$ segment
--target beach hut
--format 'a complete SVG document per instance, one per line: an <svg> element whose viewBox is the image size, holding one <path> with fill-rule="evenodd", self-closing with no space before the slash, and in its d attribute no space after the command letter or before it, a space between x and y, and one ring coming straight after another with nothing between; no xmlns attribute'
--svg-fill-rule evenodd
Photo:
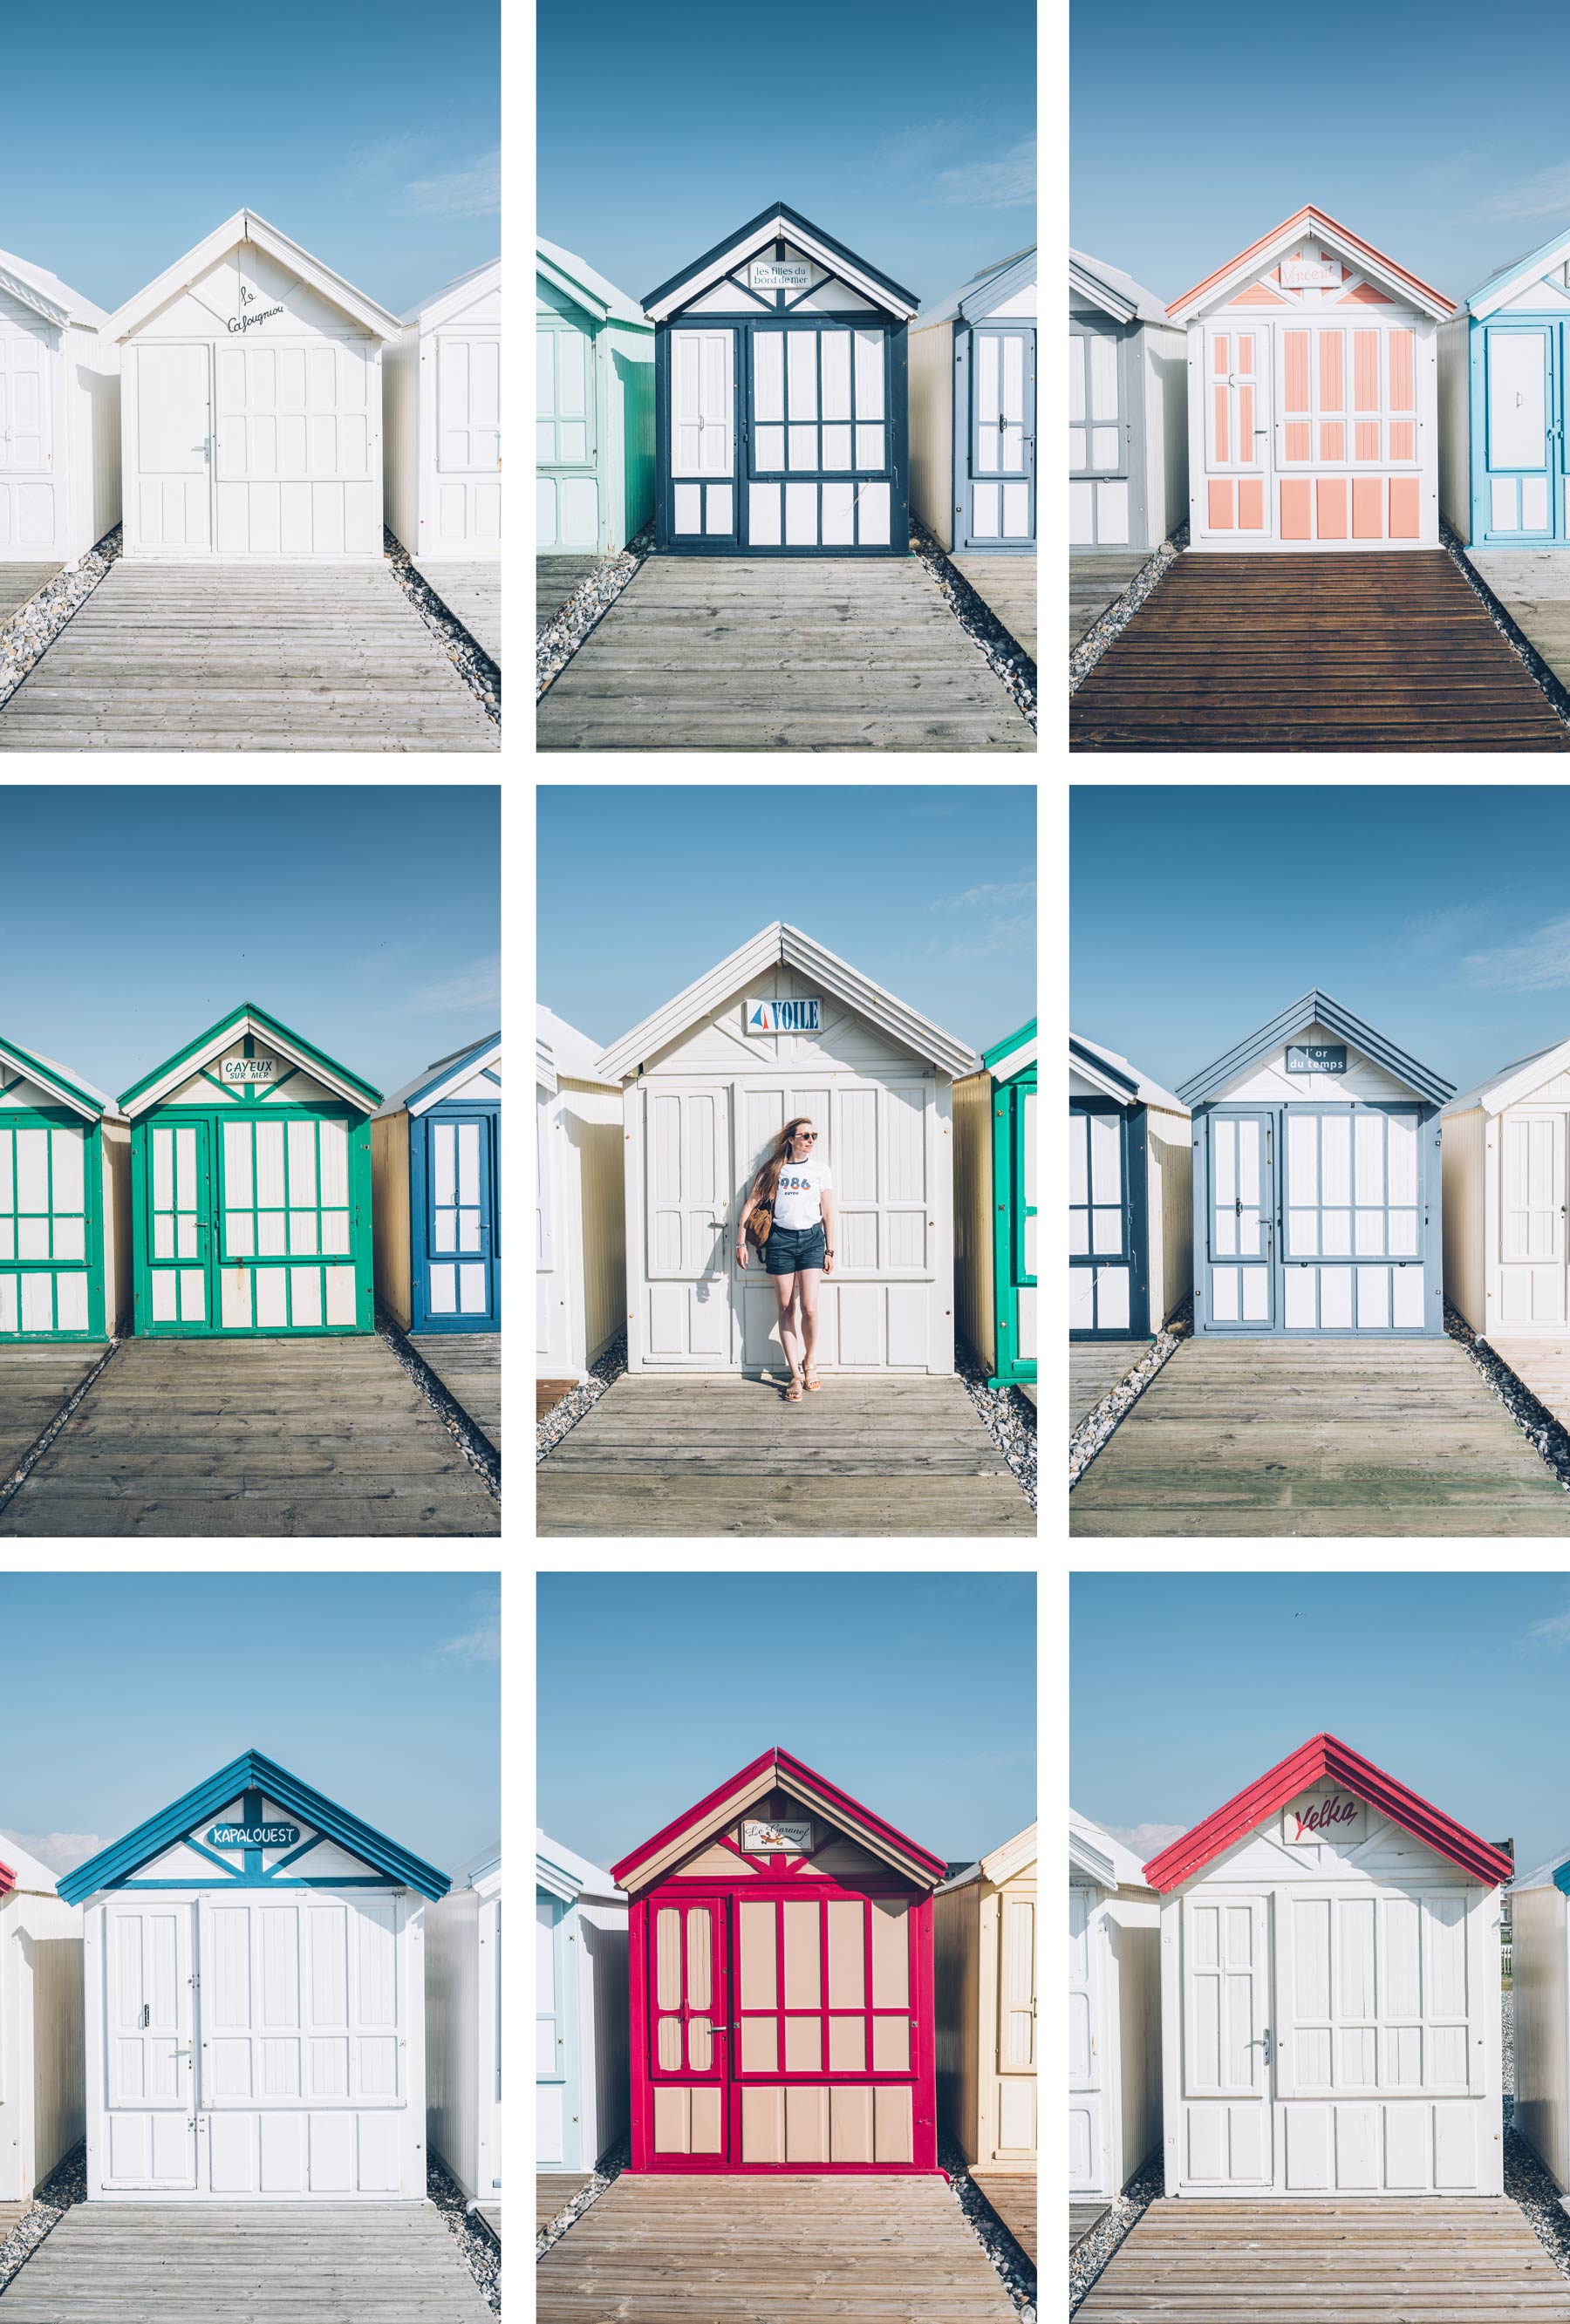
<svg viewBox="0 0 1570 2324"><path fill-rule="evenodd" d="M766 1752L611 1868L631 1902L629 1975L633 2106L632 2166L634 2172L932 2172L936 2168L932 1892L946 1872L943 1862L780 1748Z"/></svg>
<svg viewBox="0 0 1570 2324"><path fill-rule="evenodd" d="M953 1090L956 1309L961 1328L990 1374L990 1386L1035 1382L1037 1367L1037 1020L1033 1018L1019 1030L984 1053L981 1071L956 1081Z"/></svg>
<svg viewBox="0 0 1570 2324"><path fill-rule="evenodd" d="M1161 1989L1159 1901L1136 1855L1104 1829L1071 1811L1069 1832L1069 2186L1071 2200L1112 2202L1155 2150L1161 2132Z"/></svg>
<svg viewBox="0 0 1570 2324"><path fill-rule="evenodd" d="M254 1004L243 1003L125 1091L119 1102L131 1122L135 1330L152 1334L369 1332L374 1326L370 1117L382 1093Z"/></svg>
<svg viewBox="0 0 1570 2324"><path fill-rule="evenodd" d="M499 1332L501 1321L500 1176L501 1035L492 1033L436 1061L385 1102L370 1121L375 1286L383 1304L406 1332Z"/></svg>
<svg viewBox="0 0 1570 2324"><path fill-rule="evenodd" d="M1462 540L1480 547L1556 548L1570 544L1570 474L1561 415L1570 364L1570 229L1561 229L1547 242L1478 284L1438 332L1441 512Z"/></svg>
<svg viewBox="0 0 1570 2324"><path fill-rule="evenodd" d="M656 327L657 543L661 550L705 555L909 555L907 327L919 309L914 295L785 204L776 202L647 295L643 309Z"/></svg>
<svg viewBox="0 0 1570 2324"><path fill-rule="evenodd" d="M447 1877L263 1755L250 1749L61 1878L60 1895L85 1914L88 2197L147 2200L427 2200L423 1908L447 1894Z"/></svg>
<svg viewBox="0 0 1570 2324"><path fill-rule="evenodd" d="M1037 253L1035 244L984 267L960 288L921 311L909 329L911 508L946 550L1033 553L1036 540L1035 484L1037 333Z"/></svg>
<svg viewBox="0 0 1570 2324"><path fill-rule="evenodd" d="M1514 1999L1514 2127L1538 2157L1564 2195L1570 2195L1570 1927L1566 1902L1570 1887L1570 1849L1561 1847L1546 1863L1515 1880L1508 1895L1509 1964Z"/></svg>
<svg viewBox="0 0 1570 2324"><path fill-rule="evenodd" d="M1205 551L1431 549L1439 545L1436 327L1452 316L1452 301L1311 204L1307 205L1170 304L1168 316L1187 331L1191 549Z"/></svg>
<svg viewBox="0 0 1570 2324"><path fill-rule="evenodd" d="M417 562L497 558L501 552L501 262L499 257L458 277L402 315L398 337L385 347L382 366L387 526Z"/></svg>
<svg viewBox="0 0 1570 2324"><path fill-rule="evenodd" d="M91 1340L117 1334L130 1316L129 1124L113 1102L78 1075L0 1037L0 1344L14 1340Z"/></svg>
<svg viewBox="0 0 1570 2324"><path fill-rule="evenodd" d="M741 1271L734 1255L743 1202L786 1120L812 1115L832 1174L837 1237L835 1271L819 1284L817 1361L824 1370L951 1373L954 1368L951 1088L955 1078L977 1069L975 1053L797 929L776 921L613 1045L598 1060L599 1075L622 1085L624 1105L629 1370L635 1371L784 1371L775 1291L757 1259Z"/></svg>
<svg viewBox="0 0 1570 2324"><path fill-rule="evenodd" d="M628 1899L603 1869L537 1829L536 1957L537 1984L536 2169L542 2173L591 2173L602 2157L625 2135L629 2121Z"/></svg>
<svg viewBox="0 0 1570 2324"><path fill-rule="evenodd" d="M537 236L537 552L607 557L625 548L650 520L654 491L654 331L637 304L575 254Z"/></svg>
<svg viewBox="0 0 1570 2324"><path fill-rule="evenodd" d="M398 319L252 211L241 209L125 303L103 326L103 337L123 348L122 437L125 558L380 564L383 557L382 349L400 335Z"/></svg>
<svg viewBox="0 0 1570 2324"><path fill-rule="evenodd" d="M1160 1895L1164 2186L1167 2196L1305 2200L1500 2196L1503 2183L1499 1885L1511 1877L1510 1858L1329 1734L1309 1739L1144 1866L1145 1877Z"/></svg>
<svg viewBox="0 0 1570 2324"><path fill-rule="evenodd" d="M1328 996L1316 991L1307 993L1180 1087L1179 1096L1193 1111L1193 1234L1196 1257L1195 1331L1202 1333L1437 1334L1444 1330L1439 1114L1454 1086Z"/></svg>
<svg viewBox="0 0 1570 2324"><path fill-rule="evenodd" d="M1187 362L1185 335L1153 293L1106 261L1069 251L1069 542L1071 549L1153 549L1174 531L1188 512Z"/></svg>
<svg viewBox="0 0 1570 2324"><path fill-rule="evenodd" d="M447 1895L427 1905L425 1916L427 2116L429 2146L476 2209L499 2230L502 2194L502 1859L499 1843L455 1873Z"/></svg>
<svg viewBox="0 0 1570 2324"><path fill-rule="evenodd" d="M102 333L105 312L48 271L0 249L0 562L51 567L77 560L120 520L120 356L117 343Z"/></svg>
<svg viewBox="0 0 1570 2324"><path fill-rule="evenodd" d="M40 2184L84 2135L82 1915L59 1897L56 1875L0 1831L0 2207L30 2204Z"/></svg>
<svg viewBox="0 0 1570 2324"><path fill-rule="evenodd" d="M1441 1119L1443 1147L1443 1238L1445 1288L1466 1322L1485 1337L1507 1329L1514 1336L1559 1339L1570 1323L1570 1295L1567 1291L1566 1207L1570 1201L1566 1151L1570 1132L1570 1038L1510 1063L1447 1106Z"/></svg>
<svg viewBox="0 0 1570 2324"><path fill-rule="evenodd" d="M626 1290L623 1098L621 1085L599 1073L599 1045L541 1006L537 1009L536 1130L537 1372L542 1379L584 1380L593 1363L625 1324Z"/></svg>
<svg viewBox="0 0 1570 2324"><path fill-rule="evenodd" d="M1037 2169L1037 1832L1034 1825L944 1881L934 1893L936 2061L939 2125L976 2173L1035 2173Z"/></svg>
<svg viewBox="0 0 1570 2324"><path fill-rule="evenodd" d="M1069 1302L1070 1340L1143 1338L1160 1328L1193 1287L1189 1107L1117 1053L1071 1033L1069 1040Z"/></svg>

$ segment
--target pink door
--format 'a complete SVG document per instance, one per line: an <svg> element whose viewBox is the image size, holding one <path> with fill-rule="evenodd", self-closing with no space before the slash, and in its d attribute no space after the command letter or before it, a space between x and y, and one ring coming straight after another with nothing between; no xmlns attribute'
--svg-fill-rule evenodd
<svg viewBox="0 0 1570 2324"><path fill-rule="evenodd" d="M670 1899L668 1889L651 1908L648 1959L650 2073L652 2088L652 2157L659 2170L720 2169L727 2163L729 1988L726 1906L717 1899Z"/></svg>
<svg viewBox="0 0 1570 2324"><path fill-rule="evenodd" d="M1205 326L1203 337L1204 360L1203 413L1205 475L1204 496L1197 512L1201 533L1217 540L1270 536L1271 514L1269 479L1270 440L1270 345L1268 326L1249 324L1241 327Z"/></svg>
<svg viewBox="0 0 1570 2324"><path fill-rule="evenodd" d="M1409 325L1360 318L1355 314L1279 326L1275 456L1279 475L1279 533L1283 543L1413 542L1421 537L1421 425L1418 407L1417 336Z"/></svg>

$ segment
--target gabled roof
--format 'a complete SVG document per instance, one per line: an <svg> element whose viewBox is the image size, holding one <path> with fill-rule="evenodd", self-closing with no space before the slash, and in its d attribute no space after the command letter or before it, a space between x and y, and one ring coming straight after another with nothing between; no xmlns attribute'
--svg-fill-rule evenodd
<svg viewBox="0 0 1570 2324"><path fill-rule="evenodd" d="M626 1896L605 1869L554 1840L536 1827L536 1883L566 1904L584 1895L614 1904L626 1904Z"/></svg>
<svg viewBox="0 0 1570 2324"><path fill-rule="evenodd" d="M384 1118L402 1111L420 1114L439 1102L447 1089L466 1078L472 1071L500 1060L502 1037L498 1030L427 1065L412 1081L383 1101L375 1118Z"/></svg>
<svg viewBox="0 0 1570 2324"><path fill-rule="evenodd" d="M384 341L397 337L401 327L399 319L248 208L238 211L119 308L105 323L106 335L120 340L129 336L242 242L247 241L265 252L362 327Z"/></svg>
<svg viewBox="0 0 1570 2324"><path fill-rule="evenodd" d="M1069 1068L1102 1088L1104 1093L1123 1103L1141 1103L1182 1115L1189 1111L1182 1100L1139 1072L1127 1059L1095 1042L1069 1034Z"/></svg>
<svg viewBox="0 0 1570 2324"><path fill-rule="evenodd" d="M800 971L905 1047L956 1075L980 1069L976 1054L788 923L774 922L605 1050L596 1061L599 1077L622 1081L732 997L753 976L782 964Z"/></svg>
<svg viewBox="0 0 1570 2324"><path fill-rule="evenodd" d="M540 1004L537 1006L537 1055L550 1067L552 1077L548 1085L554 1090L557 1074L568 1080L600 1084L614 1088L616 1082L607 1081L599 1069L600 1046Z"/></svg>
<svg viewBox="0 0 1570 2324"><path fill-rule="evenodd" d="M133 1876L140 1867L181 1839L195 1824L220 1811L247 1790L257 1790L391 1878L434 1901L448 1894L448 1877L302 1782L282 1766L253 1749L245 1753L109 1847L60 1878L59 1894L71 1904Z"/></svg>
<svg viewBox="0 0 1570 2324"><path fill-rule="evenodd" d="M478 297L501 285L502 263L499 256L459 275L404 313L399 319L404 326L418 325L426 328L437 327L453 313L462 311Z"/></svg>
<svg viewBox="0 0 1570 2324"><path fill-rule="evenodd" d="M1069 1864L1106 1887L1149 1887L1144 1868L1131 1850L1105 1830L1071 1810L1069 1828Z"/></svg>
<svg viewBox="0 0 1570 2324"><path fill-rule="evenodd" d="M1222 1853L1304 1791L1328 1777L1479 1881L1493 1886L1511 1878L1510 1858L1332 1736L1322 1733L1311 1738L1188 1832L1153 1857L1143 1869L1148 1882L1165 1894L1194 1877Z"/></svg>
<svg viewBox="0 0 1570 2324"><path fill-rule="evenodd" d="M1135 319L1166 327L1169 320L1167 306L1127 272L1091 255L1071 249L1069 253L1069 287L1090 300L1111 318L1122 324Z"/></svg>
<svg viewBox="0 0 1570 2324"><path fill-rule="evenodd" d="M776 202L643 298L643 309L654 321L663 320L676 307L686 304L780 235L870 298L872 304L910 320L916 316L919 303L915 295L783 202Z"/></svg>
<svg viewBox="0 0 1570 2324"><path fill-rule="evenodd" d="M945 1877L944 1862L780 1748L766 1752L612 1868L612 1877L627 1892L645 1887L773 1790L783 1789L836 1825L907 1878L928 1890Z"/></svg>
<svg viewBox="0 0 1570 2324"><path fill-rule="evenodd" d="M1329 996L1316 990L1303 996L1224 1055L1179 1086L1179 1097L1190 1107L1211 1097L1279 1046L1315 1023L1336 1033L1418 1093L1443 1105L1454 1093L1454 1085L1405 1053Z"/></svg>
<svg viewBox="0 0 1570 2324"><path fill-rule="evenodd" d="M1037 1053L1037 1019L1033 1016L1024 1026L983 1053L983 1067L1005 1080L1035 1060Z"/></svg>
<svg viewBox="0 0 1570 2324"><path fill-rule="evenodd" d="M1570 1070L1570 1037L1508 1064L1468 1093L1453 1100L1444 1111L1452 1116L1478 1108L1494 1115L1523 1100L1561 1071Z"/></svg>
<svg viewBox="0 0 1570 2324"><path fill-rule="evenodd" d="M6 1861L0 1865L0 1896L14 1890L47 1895L58 1895L58 1876L8 1835L0 1835L0 1850L4 1850Z"/></svg>
<svg viewBox="0 0 1570 2324"><path fill-rule="evenodd" d="M356 1107L370 1114L380 1104L383 1093L254 1004L243 1003L121 1094L120 1104L133 1119L199 1071L203 1063L237 1039L251 1034L276 1048Z"/></svg>
<svg viewBox="0 0 1570 2324"><path fill-rule="evenodd" d="M1033 1821L1029 1827L1000 1845L980 1859L980 1871L989 1882L998 1886L1035 1864L1038 1858L1038 1828Z"/></svg>
<svg viewBox="0 0 1570 2324"><path fill-rule="evenodd" d="M106 319L104 310L66 284L55 274L7 251L0 250L0 288L59 327L73 323L95 328Z"/></svg>
<svg viewBox="0 0 1570 2324"><path fill-rule="evenodd" d="M1037 279L1037 244L1033 244L982 268L965 283L923 309L911 327L919 329L957 318L971 319L987 315Z"/></svg>
<svg viewBox="0 0 1570 2324"><path fill-rule="evenodd" d="M499 1893L501 1887L503 1850L499 1840L460 1867L452 1874L451 1884L453 1890L468 1889L485 1896Z"/></svg>
<svg viewBox="0 0 1570 2324"><path fill-rule="evenodd" d="M1203 309L1221 303L1235 284L1285 252L1292 242L1307 233L1337 247L1366 278L1380 282L1399 301L1417 306L1439 321L1454 313L1454 302L1310 203L1305 206L1170 304L1166 310L1171 320L1185 322Z"/></svg>
<svg viewBox="0 0 1570 2324"><path fill-rule="evenodd" d="M550 282L601 320L614 320L645 331L653 329L637 303L577 255L537 235L537 269Z"/></svg>
<svg viewBox="0 0 1570 2324"><path fill-rule="evenodd" d="M1520 290L1570 257L1570 227L1559 229L1549 240L1509 263L1474 288L1462 304L1474 317L1485 317L1497 311Z"/></svg>
<svg viewBox="0 0 1570 2324"><path fill-rule="evenodd" d="M116 1111L112 1101L77 1075L67 1075L64 1070L35 1051L31 1053L0 1038L0 1090L5 1086L7 1067L45 1088L69 1108L92 1121Z"/></svg>
<svg viewBox="0 0 1570 2324"><path fill-rule="evenodd" d="M5 1862L0 1861L0 1897L9 1894L17 1886L17 1877L15 1871Z"/></svg>

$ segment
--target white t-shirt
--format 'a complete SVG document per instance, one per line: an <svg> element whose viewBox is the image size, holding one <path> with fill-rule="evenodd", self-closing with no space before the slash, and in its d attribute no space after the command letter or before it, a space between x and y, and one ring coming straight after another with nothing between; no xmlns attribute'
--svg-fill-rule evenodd
<svg viewBox="0 0 1570 2324"><path fill-rule="evenodd" d="M797 1163L787 1158L781 1167L773 1210L774 1224L793 1231L816 1226L821 1216L821 1191L833 1188L829 1167L815 1152L807 1161Z"/></svg>

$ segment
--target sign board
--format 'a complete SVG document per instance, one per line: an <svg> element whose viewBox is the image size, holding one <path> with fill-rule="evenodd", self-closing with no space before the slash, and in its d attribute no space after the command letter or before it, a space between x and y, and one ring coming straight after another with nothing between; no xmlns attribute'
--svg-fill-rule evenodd
<svg viewBox="0 0 1570 2324"><path fill-rule="evenodd" d="M210 1828L205 1835L206 1845L218 1849L258 1849L293 1848L299 1844L302 1836L300 1828L292 1822L272 1823L218 1823Z"/></svg>
<svg viewBox="0 0 1570 2324"><path fill-rule="evenodd" d="M812 283L812 269L808 263L754 260L750 263L748 276L750 288L762 290L807 290Z"/></svg>
<svg viewBox="0 0 1570 2324"><path fill-rule="evenodd" d="M817 1034L820 1032L820 997L787 1000L746 999L744 1005L744 1028L748 1035L772 1035L783 1033Z"/></svg>
<svg viewBox="0 0 1570 2324"><path fill-rule="evenodd" d="M1326 259L1287 258L1280 263L1279 279L1283 288L1324 288L1339 286L1344 280L1344 269L1340 262Z"/></svg>
<svg viewBox="0 0 1570 2324"><path fill-rule="evenodd" d="M1362 1802L1339 1787L1329 1787L1301 1794L1283 1810L1281 1837L1286 1845L1315 1845L1329 1842L1355 1845L1365 1837L1365 1812Z"/></svg>
<svg viewBox="0 0 1570 2324"><path fill-rule="evenodd" d="M219 1072L224 1084L233 1085L273 1084L276 1079L276 1060L272 1058L242 1058L223 1059Z"/></svg>
<svg viewBox="0 0 1570 2324"><path fill-rule="evenodd" d="M1346 1045L1288 1045L1286 1053L1286 1072L1298 1074L1344 1074L1348 1071Z"/></svg>
<svg viewBox="0 0 1570 2324"><path fill-rule="evenodd" d="M745 1821L743 1826L743 1849L746 1853L774 1852L789 1854L801 1854L810 1849L812 1827L809 1821L773 1822Z"/></svg>

